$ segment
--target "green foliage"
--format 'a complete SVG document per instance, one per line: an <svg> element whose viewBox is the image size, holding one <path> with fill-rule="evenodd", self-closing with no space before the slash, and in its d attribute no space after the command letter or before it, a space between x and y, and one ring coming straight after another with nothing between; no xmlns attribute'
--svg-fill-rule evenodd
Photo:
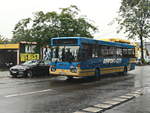
<svg viewBox="0 0 150 113"><path fill-rule="evenodd" d="M128 37L133 39L139 37L141 34L143 38L148 38L150 35L150 1L142 0L122 0L122 4L120 8L119 14L120 14L118 18L117 18L119 25L120 23L120 27L119 31L123 29L124 31L125 29L125 33L128 33Z"/></svg>
<svg viewBox="0 0 150 113"><path fill-rule="evenodd" d="M8 39L1 35L0 36L0 44L10 43Z"/></svg>
<svg viewBox="0 0 150 113"><path fill-rule="evenodd" d="M59 9L62 11L60 13L54 12L56 11L44 13L43 11L36 12L33 18L22 19L22 20L17 23L13 31L13 37L12 41L14 42L25 41L33 41L38 42L38 45L41 46L46 45L50 43L50 38L55 37L73 37L77 36L86 37L93 37L92 34L93 33L98 29L88 21L87 18L83 17L79 17L79 10L76 6L72 5L71 6L67 8L63 8Z"/></svg>
<svg viewBox="0 0 150 113"><path fill-rule="evenodd" d="M143 59L143 38L149 38L150 36L150 1L148 0L122 0L121 5L119 12L119 18L118 16L117 20L120 25L119 33L122 29L123 30L128 34L128 38L135 39L139 39L141 42L141 51L142 49L141 59Z"/></svg>

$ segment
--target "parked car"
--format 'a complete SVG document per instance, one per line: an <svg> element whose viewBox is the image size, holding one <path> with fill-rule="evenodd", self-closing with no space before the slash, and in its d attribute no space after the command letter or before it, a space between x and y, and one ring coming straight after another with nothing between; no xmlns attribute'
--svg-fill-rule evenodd
<svg viewBox="0 0 150 113"><path fill-rule="evenodd" d="M32 61L28 61L19 65L14 65L16 66L11 67L9 71L10 71L10 75L13 77L28 77L30 78L34 76L41 75L48 75L49 73L49 66L47 62L42 60L30 60Z"/></svg>

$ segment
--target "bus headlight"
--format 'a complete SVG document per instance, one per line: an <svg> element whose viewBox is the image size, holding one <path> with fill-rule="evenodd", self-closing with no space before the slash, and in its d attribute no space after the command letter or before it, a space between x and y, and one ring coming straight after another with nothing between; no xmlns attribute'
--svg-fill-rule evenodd
<svg viewBox="0 0 150 113"><path fill-rule="evenodd" d="M71 67L70 70L72 73L77 73L77 68L75 67Z"/></svg>
<svg viewBox="0 0 150 113"><path fill-rule="evenodd" d="M69 70L73 73L77 73L77 69L75 68Z"/></svg>
<svg viewBox="0 0 150 113"><path fill-rule="evenodd" d="M52 67L51 70L53 72L57 71L56 70L56 68Z"/></svg>
<svg viewBox="0 0 150 113"><path fill-rule="evenodd" d="M54 72L56 71L56 67L55 66L51 66L51 71Z"/></svg>

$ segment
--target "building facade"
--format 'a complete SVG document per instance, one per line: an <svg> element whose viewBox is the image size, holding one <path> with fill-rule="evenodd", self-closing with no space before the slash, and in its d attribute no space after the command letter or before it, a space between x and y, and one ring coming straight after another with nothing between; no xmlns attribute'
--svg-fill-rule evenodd
<svg viewBox="0 0 150 113"><path fill-rule="evenodd" d="M0 44L0 67L7 67L7 66L19 64L29 60L40 59L40 55L39 53L41 52L37 52L35 51L37 44L36 42L19 42L21 43L13 44Z"/></svg>

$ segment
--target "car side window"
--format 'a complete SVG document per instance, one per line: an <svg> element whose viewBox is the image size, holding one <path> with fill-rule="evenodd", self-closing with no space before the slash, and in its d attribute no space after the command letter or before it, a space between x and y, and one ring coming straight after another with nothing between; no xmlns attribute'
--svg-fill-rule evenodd
<svg viewBox="0 0 150 113"><path fill-rule="evenodd" d="M41 61L39 65L45 65L44 61Z"/></svg>

